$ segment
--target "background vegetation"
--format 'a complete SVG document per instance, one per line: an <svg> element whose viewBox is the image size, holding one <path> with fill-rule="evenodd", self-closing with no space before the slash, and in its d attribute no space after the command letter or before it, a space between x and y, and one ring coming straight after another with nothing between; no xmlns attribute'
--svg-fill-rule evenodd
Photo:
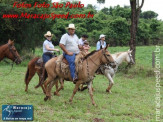
<svg viewBox="0 0 163 122"><path fill-rule="evenodd" d="M9 38L15 40L17 49L19 50L26 49L34 52L37 45L42 46L42 42L44 41L43 33L44 35L49 29L55 36L53 40L56 46L59 41L61 36L66 32L65 27L67 27L69 23L74 23L77 28L76 32L79 37L83 34L89 34L89 40L91 45L95 45L99 37L102 33L107 35L106 42L113 46L127 46L130 39L131 11L129 6L120 7L120 6L105 8L99 11L96 10L96 7L89 4L83 8L64 8L66 7L56 9L56 8L51 9L47 8L27 8L29 9L21 8L13 8L13 4L15 0L0 0L0 31L1 29L0 37L1 39L0 44L6 43ZM163 21L157 19L158 14L152 11L144 11L146 12L141 12L140 17L137 35L136 45L144 45L163 44ZM16 19L2 19L2 15L7 13L12 14L20 14L23 12L39 14L48 14L52 13L59 14L67 14L68 11L70 14L86 14L86 15L90 12L95 16L92 18L68 18L67 20L63 19L57 19L53 20L49 19L44 20L38 19L26 19L22 18ZM16 1L21 1L26 3L30 3L33 5L36 1L26 0L18 0ZM51 0L36 0L41 3L45 2L49 4ZM63 4L67 4L64 1Z"/></svg>

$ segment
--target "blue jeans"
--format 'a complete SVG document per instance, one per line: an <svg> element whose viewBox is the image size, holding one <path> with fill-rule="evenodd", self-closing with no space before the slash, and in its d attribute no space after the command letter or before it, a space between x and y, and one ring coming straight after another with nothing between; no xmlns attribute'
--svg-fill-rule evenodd
<svg viewBox="0 0 163 122"><path fill-rule="evenodd" d="M43 59L44 64L45 63L53 57L53 54L49 53L44 53L42 57Z"/></svg>
<svg viewBox="0 0 163 122"><path fill-rule="evenodd" d="M75 58L76 54L74 54L71 56L64 53L63 54L63 55L66 59L68 61L71 75L72 79L76 78L75 77Z"/></svg>

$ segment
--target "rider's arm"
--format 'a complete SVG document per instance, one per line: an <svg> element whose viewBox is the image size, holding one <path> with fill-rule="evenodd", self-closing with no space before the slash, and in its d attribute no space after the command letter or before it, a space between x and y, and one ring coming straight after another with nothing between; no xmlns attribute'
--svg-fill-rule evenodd
<svg viewBox="0 0 163 122"><path fill-rule="evenodd" d="M99 40L96 45L96 50L100 50L100 45L101 47Z"/></svg>
<svg viewBox="0 0 163 122"><path fill-rule="evenodd" d="M73 53L66 50L65 46L63 46L65 45L60 43L59 45L62 50L68 55L73 55Z"/></svg>
<svg viewBox="0 0 163 122"><path fill-rule="evenodd" d="M49 48L49 45L45 45L46 50L51 51L59 51L59 49L55 49Z"/></svg>

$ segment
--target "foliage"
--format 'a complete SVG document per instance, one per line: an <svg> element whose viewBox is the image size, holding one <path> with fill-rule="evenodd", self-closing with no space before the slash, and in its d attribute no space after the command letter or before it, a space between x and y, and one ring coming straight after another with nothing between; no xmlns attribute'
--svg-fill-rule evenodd
<svg viewBox="0 0 163 122"><path fill-rule="evenodd" d="M56 36L52 39L57 46L60 39L63 34L67 32L65 28L70 23L74 23L77 28L76 33L79 38L84 34L88 34L89 38L88 39L91 45L95 46L95 45L99 38L99 34L106 34L106 42L113 46L127 46L130 39L131 12L131 10L129 6L120 7L119 5L114 7L104 8L98 11L97 11L95 6L89 5L82 8L64 8L66 7L58 8L28 8L29 9L23 8L13 8L14 0L1 0L0 5L0 31L1 29L0 37L1 39L0 44L6 43L8 39L15 39L16 48L19 50L26 49L30 52L34 52L37 45L42 46L42 42L44 41L44 34L49 30ZM138 28L136 44L139 45L146 45L162 43L163 33L163 28L162 30L163 22L156 19L157 13L151 11L147 11L140 14L140 20ZM69 11L69 15L76 14L84 14L87 16L89 12L95 16L92 18L68 18L67 20L62 18L50 19L40 20L42 19L31 19L19 18L15 19L13 18L7 19L3 19L2 16L4 14L20 14L23 12L39 14L48 14L52 13L59 14L67 14ZM27 0L18 0L20 1L33 4L35 3L35 1ZM52 0L41 1L43 0L36 0L41 3L43 2L50 3ZM100 1L99 3L106 2L104 1ZM67 2L63 2L64 6ZM73 3L78 3L77 1Z"/></svg>

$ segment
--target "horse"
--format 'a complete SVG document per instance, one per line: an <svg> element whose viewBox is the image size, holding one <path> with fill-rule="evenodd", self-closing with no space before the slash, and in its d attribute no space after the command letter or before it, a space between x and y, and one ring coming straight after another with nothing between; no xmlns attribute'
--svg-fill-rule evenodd
<svg viewBox="0 0 163 122"><path fill-rule="evenodd" d="M69 102L72 103L73 98L76 93L78 90L80 84L86 83L88 84L88 88L91 99L92 104L95 105L96 105L93 97L92 86L92 81L94 77L95 72L99 67L102 64L109 63L109 64L114 66L115 64L114 60L109 52L108 50L107 52L108 45L107 47L98 51L93 51L90 53L86 55L82 63L82 69L79 70L78 72L79 72L78 76L78 80L75 85L72 96L70 97ZM62 78L69 81L73 81L72 80L70 73L70 72L67 74L65 74L61 71L60 66L58 67L56 62L57 58L52 58L54 59L51 59L45 64L45 68L47 72L48 76L46 80L45 80L43 84L46 92L46 96L44 99L44 101L50 100L51 98L51 90L53 86L58 79L58 78Z"/></svg>
<svg viewBox="0 0 163 122"><path fill-rule="evenodd" d="M17 51L14 45L14 41L12 41L9 39L7 44L5 44L1 46L0 47L0 61L2 61L5 57L9 59L10 59L17 64L20 64L22 60L21 60L20 56Z"/></svg>
<svg viewBox="0 0 163 122"><path fill-rule="evenodd" d="M105 65L101 65L99 69L102 73L102 74L106 76L109 82L109 85L107 89L106 88L106 92L111 93L112 93L111 90L111 89L114 84L113 78L114 78L116 72L117 72L119 65L123 62L127 62L129 64L133 64L135 63L132 57L132 51L129 50L125 52L120 52L113 54L112 55L113 59L115 60L116 66L117 67L113 68L110 66L106 64ZM80 91L85 91L83 90L87 89L87 86L83 87L83 84L80 89Z"/></svg>
<svg viewBox="0 0 163 122"><path fill-rule="evenodd" d="M40 83L41 79L43 76L42 75L43 71L43 64L41 64L42 66L37 67L39 66L37 66L37 62L40 58L41 57L37 57L33 58L33 59L29 61L27 68L27 70L25 76L25 80L24 80L26 85L25 90L26 93L28 91L28 87L29 83L35 74L36 74L36 72L39 77L39 81L38 85L35 86L35 88L38 88L38 86ZM63 83L62 79L60 79L60 83L61 85L59 89L58 86L58 81L56 84L56 89L59 90L63 89L64 86ZM54 91L54 95L60 96L59 95L59 93L55 92ZM41 85L43 92L44 94L45 92L44 87Z"/></svg>
<svg viewBox="0 0 163 122"><path fill-rule="evenodd" d="M109 85L107 89L106 88L106 92L107 92L111 93L111 89L114 83L113 79L115 75L116 71L117 72L119 65L123 62L127 62L129 64L135 64L135 63L132 57L132 51L129 50L125 52L120 52L113 54L112 55L113 59L115 60L116 66L115 68L111 67L108 65L102 65L100 68L102 72L107 78L109 81Z"/></svg>

